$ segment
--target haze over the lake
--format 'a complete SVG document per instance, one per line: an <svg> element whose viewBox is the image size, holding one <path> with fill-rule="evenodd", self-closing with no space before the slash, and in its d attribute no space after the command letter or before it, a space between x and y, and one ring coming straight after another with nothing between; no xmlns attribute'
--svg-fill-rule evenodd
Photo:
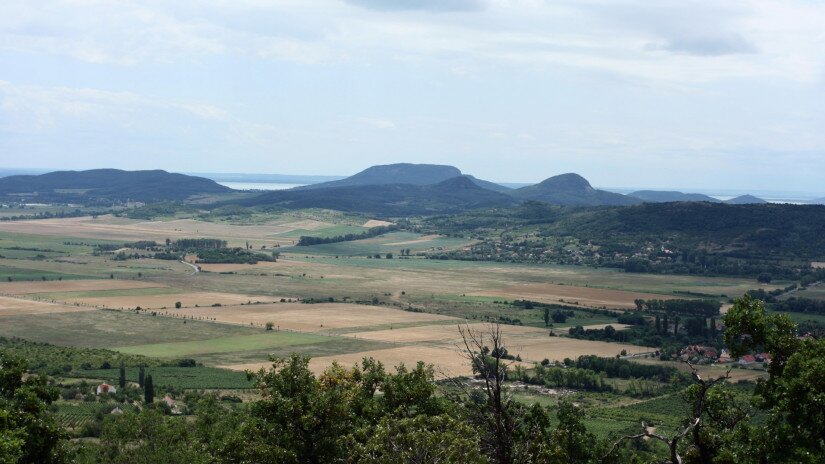
<svg viewBox="0 0 825 464"><path fill-rule="evenodd" d="M760 189L823 191L825 160L825 1L686 1L322 0L165 2L73 1L38 2L9 0L0 3L0 168L82 169L106 167L179 171L349 175L373 164L401 162L452 164L483 179L531 183L562 172L577 172L600 186Z"/></svg>

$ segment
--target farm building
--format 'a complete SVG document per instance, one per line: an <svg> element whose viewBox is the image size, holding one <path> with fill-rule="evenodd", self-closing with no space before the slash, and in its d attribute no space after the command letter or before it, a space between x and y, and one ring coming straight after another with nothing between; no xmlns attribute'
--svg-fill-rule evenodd
<svg viewBox="0 0 825 464"><path fill-rule="evenodd" d="M745 365L752 364L757 362L756 358L752 355L745 355L738 359L739 364Z"/></svg>
<svg viewBox="0 0 825 464"><path fill-rule="evenodd" d="M97 395L106 394L115 394L117 389L113 386L105 383L102 383L97 387L96 392Z"/></svg>

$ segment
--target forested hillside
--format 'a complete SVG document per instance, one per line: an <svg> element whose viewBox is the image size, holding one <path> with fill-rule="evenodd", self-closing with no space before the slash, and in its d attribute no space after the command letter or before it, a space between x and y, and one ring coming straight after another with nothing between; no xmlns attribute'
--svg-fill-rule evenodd
<svg viewBox="0 0 825 464"><path fill-rule="evenodd" d="M483 241L471 249L453 252L444 257L529 262L556 262L623 267L629 271L648 272L703 273L730 275L756 275L767 272L776 275L791 275L825 257L825 207L817 205L731 205L702 202L650 203L627 207L566 208L531 202L509 210L495 210L448 217L442 216L427 219L422 223L430 230L478 238Z"/></svg>
<svg viewBox="0 0 825 464"><path fill-rule="evenodd" d="M279 207L291 209L312 208L324 208L342 211L367 213L384 216L397 216L424 215L465 212L479 208L501 207L514 205L518 202L508 195L479 187L466 177L458 176L434 185L395 184L354 186L304 190L290 190L269 192L256 197L234 202L244 206L260 206Z"/></svg>
<svg viewBox="0 0 825 464"><path fill-rule="evenodd" d="M0 197L19 200L26 199L42 202L71 202L84 204L100 202L125 201L129 200L145 202L166 201L181 201L198 194L228 193L232 190L209 179L157 170L139 171L127 171L115 169L95 169L84 171L60 171L39 175L18 175L0 178Z"/></svg>

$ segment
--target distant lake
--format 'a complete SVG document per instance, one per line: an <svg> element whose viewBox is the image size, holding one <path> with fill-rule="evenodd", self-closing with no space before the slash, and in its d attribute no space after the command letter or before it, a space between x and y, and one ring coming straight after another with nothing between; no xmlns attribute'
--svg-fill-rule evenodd
<svg viewBox="0 0 825 464"><path fill-rule="evenodd" d="M281 190L288 189L305 185L305 184L270 183L260 182L218 182L218 184L223 185L236 190Z"/></svg>

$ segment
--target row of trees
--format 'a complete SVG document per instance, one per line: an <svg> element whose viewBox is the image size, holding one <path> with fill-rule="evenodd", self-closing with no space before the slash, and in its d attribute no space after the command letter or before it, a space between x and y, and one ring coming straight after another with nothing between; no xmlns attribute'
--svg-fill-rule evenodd
<svg viewBox="0 0 825 464"><path fill-rule="evenodd" d="M720 301L705 299L671 299L667 300L655 299L637 299L633 301L638 311L644 311L675 314L683 316L696 316L709 317L718 316L721 306Z"/></svg>

